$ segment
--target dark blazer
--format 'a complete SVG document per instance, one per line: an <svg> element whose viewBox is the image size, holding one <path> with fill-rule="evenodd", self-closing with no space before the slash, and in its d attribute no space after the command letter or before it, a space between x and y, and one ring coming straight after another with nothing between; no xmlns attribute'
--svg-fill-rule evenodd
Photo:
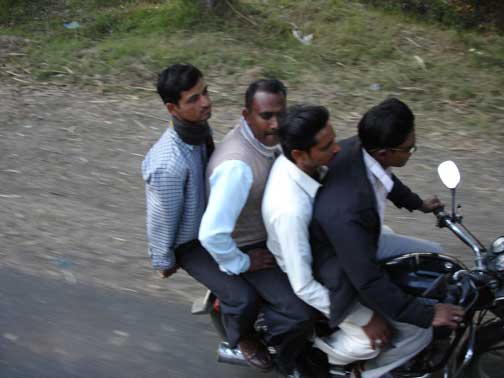
<svg viewBox="0 0 504 378"><path fill-rule="evenodd" d="M342 149L331 162L328 173L316 197L312 223L310 227L312 246L314 277L330 290L331 300L331 326L337 326L344 318L352 302L358 297L361 302L379 313L397 321L409 323L426 328L431 325L434 313L433 307L423 303L414 297L405 293L390 280L387 274L379 265L376 257L381 227L374 190L368 178L360 142L356 136L339 143ZM414 210L421 206L422 200L400 181L397 177L393 176L394 186L388 197L396 206Z"/></svg>

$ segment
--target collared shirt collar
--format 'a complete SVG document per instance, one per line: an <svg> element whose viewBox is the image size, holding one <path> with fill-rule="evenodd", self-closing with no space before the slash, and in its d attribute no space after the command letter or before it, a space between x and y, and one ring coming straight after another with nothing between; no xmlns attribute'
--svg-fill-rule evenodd
<svg viewBox="0 0 504 378"><path fill-rule="evenodd" d="M283 164L289 175L297 185L313 199L321 185L319 182L307 174L299 168L292 162L283 155L281 155L276 159L280 161L276 164ZM324 171L324 169L321 170Z"/></svg>
<svg viewBox="0 0 504 378"><path fill-rule="evenodd" d="M384 169L379 162L374 159L363 147L362 150L365 164L367 169L383 186L388 194L393 188L392 171L390 168Z"/></svg>
<svg viewBox="0 0 504 378"><path fill-rule="evenodd" d="M263 144L259 141L257 139L254 135L250 127L246 121L243 116L240 119L241 131L246 140L260 153L265 156L273 158L281 152L280 147L278 144L274 146L267 146Z"/></svg>

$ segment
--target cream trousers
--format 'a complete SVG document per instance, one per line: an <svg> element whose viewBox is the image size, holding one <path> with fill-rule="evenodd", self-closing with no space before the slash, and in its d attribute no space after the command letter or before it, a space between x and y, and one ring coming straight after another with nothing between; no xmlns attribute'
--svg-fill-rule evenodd
<svg viewBox="0 0 504 378"><path fill-rule="evenodd" d="M409 324L388 320L389 324L393 330L393 336L390 345L380 349L373 350L370 342L362 327L371 319L372 311L361 304L356 304L346 318L340 323L339 330L327 337L321 338L315 337L314 346L326 353L330 364L345 365L355 361L366 360L365 370L362 374L362 378L378 378L384 376L390 371L401 365L413 357L427 346L432 341L432 328L425 329ZM367 318L366 322L361 321Z"/></svg>

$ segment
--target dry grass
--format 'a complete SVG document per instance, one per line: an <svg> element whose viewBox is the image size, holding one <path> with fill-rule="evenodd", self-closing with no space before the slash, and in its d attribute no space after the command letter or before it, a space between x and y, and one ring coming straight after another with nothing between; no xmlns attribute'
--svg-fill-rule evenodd
<svg viewBox="0 0 504 378"><path fill-rule="evenodd" d="M223 14L207 14L197 9L187 0L158 1L112 1L97 3L89 2L84 9L72 1L66 2L67 8L61 7L61 1L52 0L48 3L58 3L54 11L29 22L23 18L16 24L0 27L0 33L22 36L33 41L9 50L9 44L4 44L3 75L18 80L98 86L104 90L151 88L157 72L169 64L181 61L189 61L203 69L211 80L218 101L241 103L241 93L250 80L262 76L275 76L287 81L291 90L291 100L325 104L343 121L387 96L398 96L411 103L417 112L429 114L428 118L460 127L476 127L485 131L499 134L503 128L504 96L504 39L498 35L456 31L418 22L396 14L387 14L354 2L333 0L295 1L241 0L239 8L229 9ZM291 35L294 24L305 35L313 34L313 41L305 46ZM63 21L79 20L81 27L73 30L64 29Z"/></svg>

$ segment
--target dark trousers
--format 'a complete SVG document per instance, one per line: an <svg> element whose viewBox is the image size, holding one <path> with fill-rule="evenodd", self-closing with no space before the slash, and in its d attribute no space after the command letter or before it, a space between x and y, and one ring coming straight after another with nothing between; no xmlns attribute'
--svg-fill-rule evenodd
<svg viewBox="0 0 504 378"><path fill-rule="evenodd" d="M232 347L236 346L241 337L245 337L252 334L254 330L253 326L260 307L260 298L256 290L252 287L240 276L229 275L221 271L218 265L208 252L201 246L199 242L196 241L187 243L176 249L175 253L177 263L181 267L190 275L199 282L208 288L220 300L223 325L226 332L227 340Z"/></svg>
<svg viewBox="0 0 504 378"><path fill-rule="evenodd" d="M313 331L313 321L315 310L297 297L291 287L286 274L277 267L253 272L246 272L236 276L227 274L221 271L211 256L198 242L190 248L176 251L177 262L187 273L207 287L220 299L223 321L229 343L234 347L241 337L245 337L253 333L253 326L258 314L262 310L269 333L267 342L277 348L276 363L286 369L293 367L297 359L305 350L307 342ZM263 244L240 248L245 252L253 248L265 248Z"/></svg>
<svg viewBox="0 0 504 378"><path fill-rule="evenodd" d="M268 344L275 346L277 352L275 360L280 369L289 370L294 367L301 355L307 350L308 340L313 333L313 320L316 315L316 311L299 298L293 291L287 276L279 267L252 272L246 272L241 275L249 284L255 288L263 300L261 308L268 328ZM257 248L266 248L265 242L239 248L244 252Z"/></svg>

